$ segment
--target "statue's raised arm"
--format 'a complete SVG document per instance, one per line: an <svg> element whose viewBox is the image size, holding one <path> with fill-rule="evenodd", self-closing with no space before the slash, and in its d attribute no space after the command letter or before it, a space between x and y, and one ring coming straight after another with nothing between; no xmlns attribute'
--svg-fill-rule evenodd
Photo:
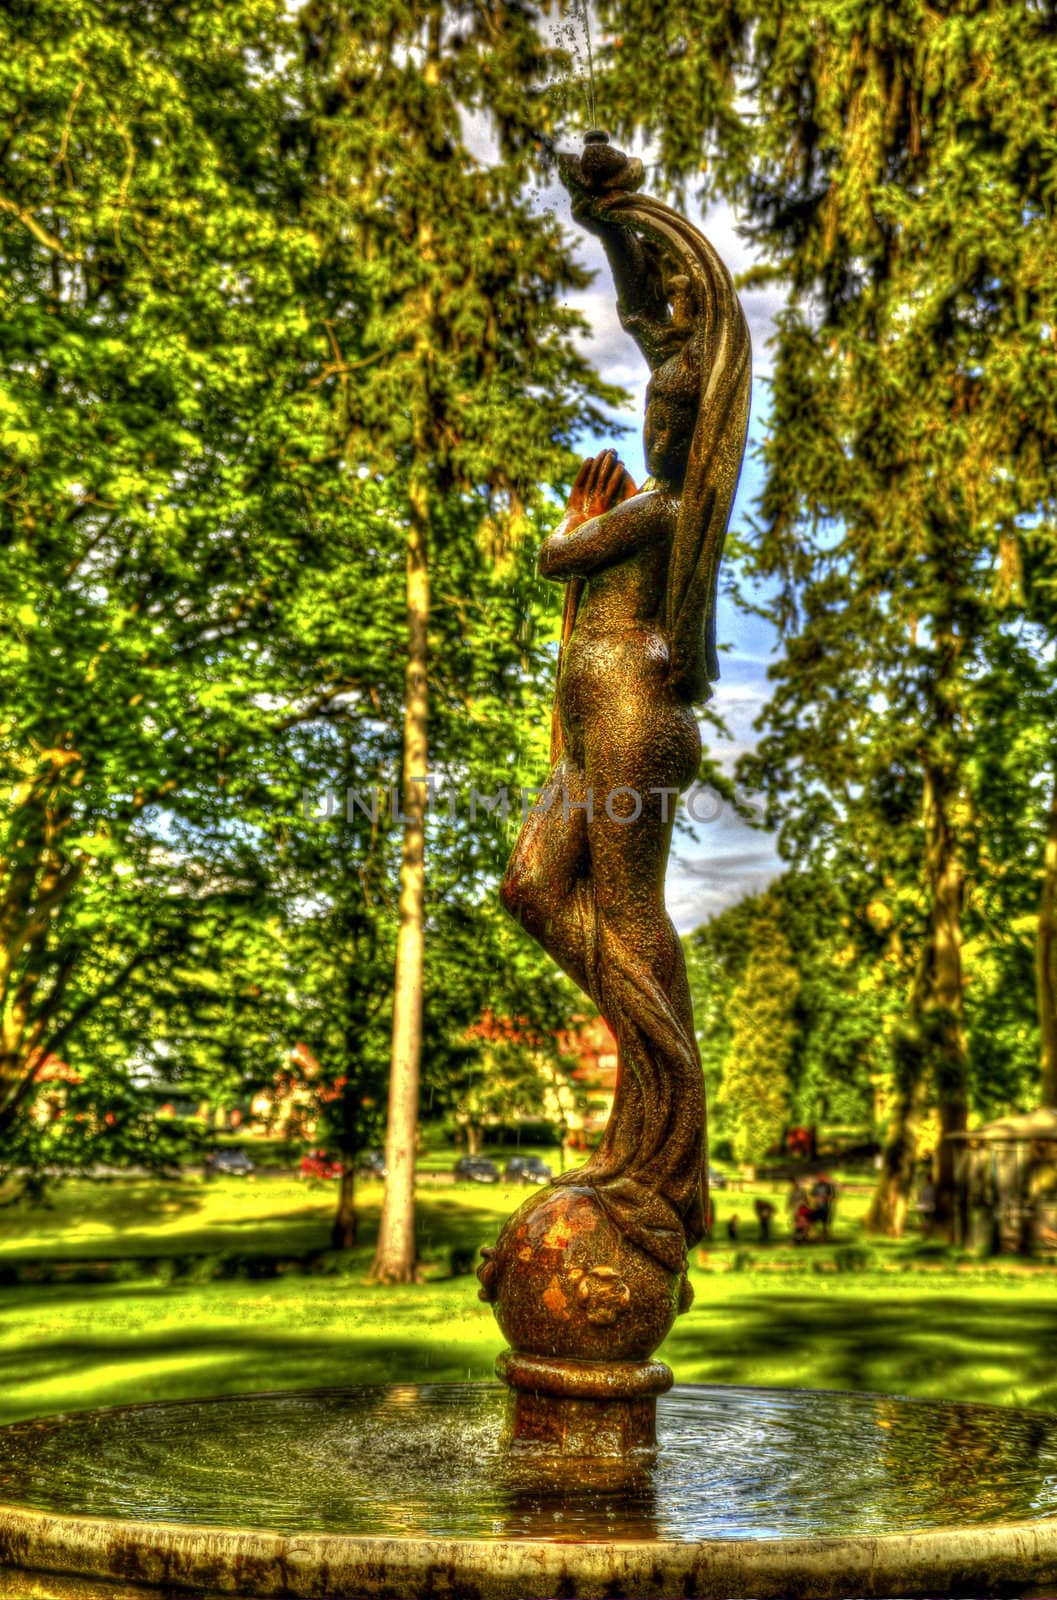
<svg viewBox="0 0 1057 1600"><path fill-rule="evenodd" d="M674 464L680 495L680 523L671 565L664 621L673 649L673 668L695 700L708 696L707 682L719 676L715 639L716 588L724 538L741 466L748 420L751 380L751 347L748 330L729 272L705 236L686 219L660 201L636 193L643 180L642 164L611 147L603 134L589 135L582 156L562 156L560 174L572 197L574 217L600 237L612 268L622 326L634 337L656 377L651 389L661 390L654 411L667 410L678 438ZM646 427L649 432L651 408L648 397Z"/></svg>

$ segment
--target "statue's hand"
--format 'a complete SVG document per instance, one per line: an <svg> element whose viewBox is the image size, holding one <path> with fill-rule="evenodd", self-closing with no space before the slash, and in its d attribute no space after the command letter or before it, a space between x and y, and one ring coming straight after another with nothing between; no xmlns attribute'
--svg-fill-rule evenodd
<svg viewBox="0 0 1057 1600"><path fill-rule="evenodd" d="M598 457L585 459L573 484L568 504L567 519L574 525L600 515L637 493L633 480L614 450L606 450Z"/></svg>

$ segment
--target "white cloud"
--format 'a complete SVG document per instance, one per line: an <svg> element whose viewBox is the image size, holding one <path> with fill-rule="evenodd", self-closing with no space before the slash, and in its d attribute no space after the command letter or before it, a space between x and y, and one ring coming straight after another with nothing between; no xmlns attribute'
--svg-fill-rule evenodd
<svg viewBox="0 0 1057 1600"><path fill-rule="evenodd" d="M749 895L761 892L784 869L771 836L753 829L729 812L712 827L699 829L699 841L706 847L703 853L688 854L675 847L669 864L666 886L669 913L679 933L688 933L710 918Z"/></svg>

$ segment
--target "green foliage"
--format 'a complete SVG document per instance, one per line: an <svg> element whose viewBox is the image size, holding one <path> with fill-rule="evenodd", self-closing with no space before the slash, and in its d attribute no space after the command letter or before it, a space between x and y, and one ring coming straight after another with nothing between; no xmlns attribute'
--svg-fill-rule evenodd
<svg viewBox="0 0 1057 1600"><path fill-rule="evenodd" d="M1038 1104L1040 1049L1035 964L1046 819L1057 771L1057 746L1054 741L1057 685L1041 625L1012 618L989 638L982 670L972 686L972 716L977 731L968 772L979 840L976 882L967 906L965 955L970 1061L975 1102L986 1119L1011 1109L1028 1110Z"/></svg>
<svg viewBox="0 0 1057 1600"><path fill-rule="evenodd" d="M758 898L748 896L697 929L683 941L694 1012L695 1029L701 1056L709 1107L716 1108L731 1045L730 999L748 961L753 921L759 909ZM710 1129L713 1135L725 1126L723 1119L717 1123L714 1109L710 1114Z"/></svg>
<svg viewBox="0 0 1057 1600"><path fill-rule="evenodd" d="M321 358L322 330L303 306L318 268L319 247L292 207L290 155L283 149L292 34L281 5L249 0L220 12L205 4L148 13L82 5L15 6L4 11L0 96L7 136L0 181L6 220L0 276L6 363L0 409L5 461L0 498L0 711L5 809L0 840L0 1128L32 1097L36 1067L94 1023L93 1057L112 1061L136 1048L122 1026L122 996L135 976L175 970L205 902L226 892L173 844L180 827L200 828L231 803L231 775L299 698L303 668L272 645L302 580L307 488L325 453L326 410L310 379Z"/></svg>
<svg viewBox="0 0 1057 1600"><path fill-rule="evenodd" d="M794 1013L796 1035L791 1075L794 1120L804 1125L839 1124L867 1127L873 1123L874 1087L889 1065L886 1029L905 1003L902 966L893 959L883 932L871 920L879 908L858 898L863 884L843 875L837 881L823 873L789 871L769 891L780 907L780 922L800 978Z"/></svg>
<svg viewBox="0 0 1057 1600"><path fill-rule="evenodd" d="M555 64L532 11L311 5L296 20L275 0L95 8L78 3L9 6L0 25L0 108L8 135L0 159L4 380L0 395L0 780L8 797L0 849L0 1161L172 1160L180 1129L155 1130L147 1090L153 1077L223 1105L314 1060L310 1085L327 1138L350 1152L377 1140L387 1064L399 827L389 802L401 779L405 547L411 491L424 484L432 525L431 769L461 805L429 822L428 1075L443 1086L462 1033L496 994L483 954L504 974L523 966L512 927L477 929L472 907L491 891L510 828L466 816L468 791L532 780L544 747L545 710L535 689L554 630L531 566L556 486L570 475L573 436L608 398L573 343L579 324L562 297L584 279L555 220L531 211L525 185L553 122L542 80ZM63 1055L79 1078L43 1124L27 1119L44 1061ZM500 144L491 163L466 150L463 116L489 114ZM374 823L344 816L345 790L383 795ZM306 817L331 788L340 796L332 817ZM546 980L558 1024L569 1002Z"/></svg>
<svg viewBox="0 0 1057 1600"><path fill-rule="evenodd" d="M749 927L749 952L744 971L731 997L728 1009L731 1031L729 1060L724 1074L721 1098L736 1160L755 1164L779 1143L790 1114L789 1077L795 1035L794 1008L800 979L793 961L791 948L780 927L778 904L764 895Z"/></svg>
<svg viewBox="0 0 1057 1600"><path fill-rule="evenodd" d="M815 0L793 12L772 0L707 5L683 0L666 8L659 36L634 4L603 4L601 116L654 134L667 177L735 203L760 260L749 281L782 285L789 298L776 326L770 411L761 451L766 477L757 518L739 553L750 596L776 624L783 643L757 754L739 775L766 793L785 858L824 871L886 928L889 970L903 969L905 1023L896 1077L923 1081L950 1129L963 1125L971 1096L983 1111L1026 1092L1034 1035L1026 957L1042 853L1041 814L1054 760L1027 684L1053 681L1052 533L1057 495L1057 401L1043 383L1057 317L1054 212L1057 15L1052 4L848 5ZM1026 614L1034 628L1017 642Z"/></svg>
<svg viewBox="0 0 1057 1600"><path fill-rule="evenodd" d="M887 1030L903 1005L901 974L863 908L823 871L781 874L765 894L744 899L700 927L686 941L687 964L709 1100L712 1138L732 1143L740 1160L758 1159L790 1123L868 1125L872 1122L874 1084L888 1069ZM766 1134L754 1156L744 1155L743 1119L759 1101L756 1080L764 1084ZM767 1072L772 1044L776 1050L773 1082Z"/></svg>

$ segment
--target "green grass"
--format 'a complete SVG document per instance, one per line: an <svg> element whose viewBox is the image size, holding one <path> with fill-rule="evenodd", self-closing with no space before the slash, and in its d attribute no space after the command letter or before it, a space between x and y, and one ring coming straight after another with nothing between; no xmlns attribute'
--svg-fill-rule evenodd
<svg viewBox="0 0 1057 1600"><path fill-rule="evenodd" d="M417 1287L380 1289L366 1283L381 1185L363 1184L364 1235L346 1276L170 1285L149 1281L109 1285L28 1285L0 1290L0 1421L77 1407L277 1388L367 1382L486 1379L501 1341L490 1311L477 1300L475 1279L450 1274L451 1251L476 1250L525 1192L507 1187L424 1186L420 1198L420 1236L427 1281ZM849 1388L1057 1408L1057 1271L915 1258L915 1243L873 1251L867 1270L840 1274L835 1265L857 1234L858 1197L848 1197L834 1243L796 1250L785 1241L765 1250L725 1241L723 1224L732 1209L751 1217L751 1195L719 1196L718 1245L694 1258L696 1305L675 1327L662 1353L681 1381ZM58 1191L51 1209L20 1207L0 1213L0 1260L210 1252L233 1248L290 1252L322 1248L327 1243L332 1189L264 1176L255 1182L69 1184Z"/></svg>
<svg viewBox="0 0 1057 1600"><path fill-rule="evenodd" d="M318 1247L324 1238L334 1202L333 1185L270 1174L206 1182L197 1175L164 1182L136 1178L104 1182L70 1181L57 1188L44 1206L21 1206L0 1212L0 1260L60 1257L64 1259L213 1252L243 1247L289 1253ZM363 1195L378 1199L380 1184L363 1185Z"/></svg>
<svg viewBox="0 0 1057 1600"><path fill-rule="evenodd" d="M65 1260L208 1253L242 1249L294 1255L326 1246L336 1197L336 1184L268 1173L242 1178L220 1178L207 1182L195 1173L174 1181L131 1179L107 1181L69 1181L54 1191L44 1205L21 1205L0 1210L0 1262L51 1259ZM526 1196L524 1187L504 1183L488 1186L465 1182L433 1186L427 1182L422 1189L420 1244L425 1260L439 1259L480 1225L481 1239ZM357 1203L363 1212L365 1233L374 1234L383 1187L379 1180L364 1180L357 1185Z"/></svg>
<svg viewBox="0 0 1057 1600"><path fill-rule="evenodd" d="M0 1261L59 1257L69 1259L209 1252L248 1248L289 1254L321 1247L325 1242L335 1198L333 1184L264 1171L247 1178L220 1178L206 1183L196 1172L173 1181L127 1178L104 1181L70 1180L53 1191L44 1204L0 1209ZM505 1182L490 1186L464 1182L431 1183L429 1168L422 1186L423 1251L464 1243L458 1229L474 1226L476 1216L494 1220L507 1216L528 1190ZM756 1241L753 1200L763 1192L776 1204L775 1235L787 1234L784 1188L748 1193L721 1191L715 1197L717 1217L715 1254L722 1256ZM849 1239L865 1211L867 1197L853 1193L841 1201L836 1239ZM356 1195L370 1229L381 1199L382 1185L378 1180L361 1180ZM733 1213L739 1217L741 1237L736 1245L727 1239L726 1222ZM793 1252L788 1240L780 1237L772 1253ZM437 1223L437 1240L430 1235L433 1222Z"/></svg>

